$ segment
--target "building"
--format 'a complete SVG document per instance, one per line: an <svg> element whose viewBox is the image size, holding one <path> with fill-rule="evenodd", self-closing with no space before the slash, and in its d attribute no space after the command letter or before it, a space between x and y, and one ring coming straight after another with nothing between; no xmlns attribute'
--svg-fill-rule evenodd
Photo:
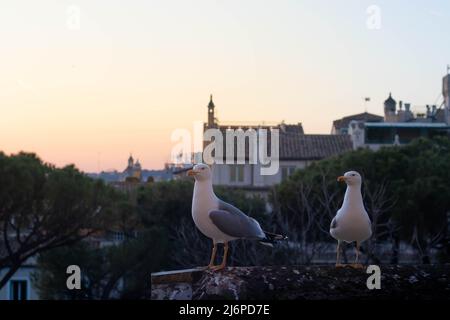
<svg viewBox="0 0 450 320"><path fill-rule="evenodd" d="M213 180L213 184L218 185L231 186L249 190L267 190L269 187L279 183L285 179L297 169L305 168L312 162L334 156L352 150L352 142L349 135L309 134L305 134L301 123L293 124L280 123L276 124L251 124L221 123L215 116L215 105L211 97L207 107L208 115L208 121L204 126L205 129L213 128L218 129L226 136L227 130L242 130L255 129L256 131L260 129L279 129L279 169L275 175L261 175L261 163L253 164L249 163L249 155L248 140L246 140L245 151L245 164L212 164ZM268 144L270 144L271 137L268 133Z"/></svg>
<svg viewBox="0 0 450 320"><path fill-rule="evenodd" d="M361 113L349 116L333 121L332 127L331 134L348 134L348 130L350 122L353 121L363 121L367 123L368 122L381 122L385 119L381 116L373 114L366 112L363 113Z"/></svg>
<svg viewBox="0 0 450 320"><path fill-rule="evenodd" d="M140 182L142 179L142 170L141 165L138 159L137 159L135 163L132 155L130 155L128 160L128 164L124 171L123 172L122 179L120 180L124 181L128 179L132 179Z"/></svg>
<svg viewBox="0 0 450 320"><path fill-rule="evenodd" d="M103 171L99 173L87 173L88 176L95 179L100 179L110 184L118 186L127 184L125 182L131 182L144 184L148 182L167 181L174 179L174 170L170 164L166 164L165 168L160 170L148 170L143 168L138 160L134 161L133 156L130 154L126 168L122 171L113 170L107 171Z"/></svg>
<svg viewBox="0 0 450 320"><path fill-rule="evenodd" d="M25 261L8 281L0 290L0 300L37 300L39 297L37 289L32 282L33 274L37 269L36 256L32 256ZM5 243L0 239L0 257L4 257L8 256ZM0 280L9 270L9 266L0 266ZM14 248L18 245L16 241L9 239L10 246ZM14 236L10 235L11 239Z"/></svg>
<svg viewBox="0 0 450 320"><path fill-rule="evenodd" d="M354 149L365 147L376 150L383 146L406 144L419 137L425 137L429 138L439 135L449 135L450 131L450 73L443 78L443 86L442 90L443 102L440 107L433 105L427 105L423 107L417 107L413 110L410 103L397 102L390 93L388 97L384 102L384 117L380 120L378 116L374 117L368 113L366 117L361 117L362 114L350 116L334 121L332 131L333 134L347 133L351 138Z"/></svg>
<svg viewBox="0 0 450 320"><path fill-rule="evenodd" d="M5 286L0 289L0 300L38 300L39 298L37 288L35 288L32 282L32 278L33 274L37 269L35 258L31 258L21 266L15 273L11 279L7 282ZM0 278L8 271L8 268L0 268Z"/></svg>
<svg viewBox="0 0 450 320"><path fill-rule="evenodd" d="M37 258L39 254L35 254L24 261L7 282L0 290L0 301L5 300L38 300L42 299L37 288L34 280L36 280L36 273L38 270ZM100 248L117 245L123 242L126 238L135 236L135 232L128 234L119 231L109 230L108 231L96 232L81 241L89 242L93 247ZM13 250L17 251L21 245L16 241L14 239L16 234L11 234L9 237L9 245L12 246ZM7 251L5 243L0 239L0 257L7 257L9 253ZM121 289L124 285L124 279L120 279L116 287L112 291L111 297L117 299L118 295L114 296L117 288ZM5 266L0 266L0 280L8 273L10 269L7 265Z"/></svg>

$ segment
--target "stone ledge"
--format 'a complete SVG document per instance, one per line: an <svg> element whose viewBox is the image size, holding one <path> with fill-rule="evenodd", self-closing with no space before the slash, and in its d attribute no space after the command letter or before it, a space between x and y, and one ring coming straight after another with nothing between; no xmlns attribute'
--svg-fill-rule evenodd
<svg viewBox="0 0 450 320"><path fill-rule="evenodd" d="M152 285L162 284L179 283L192 283L197 281L204 273L204 268L192 268L194 269L189 269L170 271L165 271L151 274L151 281Z"/></svg>
<svg viewBox="0 0 450 320"><path fill-rule="evenodd" d="M312 300L329 299L333 300L344 299L450 299L450 265L400 265L381 265L381 289L369 290L366 285L367 280L370 275L366 273L366 269L338 268L328 265L314 265L312 266L282 266L260 267L232 267L216 272L199 268L156 273L152 274L152 299L180 299L184 300L215 299L250 300L254 299L273 300L289 300L293 299Z"/></svg>

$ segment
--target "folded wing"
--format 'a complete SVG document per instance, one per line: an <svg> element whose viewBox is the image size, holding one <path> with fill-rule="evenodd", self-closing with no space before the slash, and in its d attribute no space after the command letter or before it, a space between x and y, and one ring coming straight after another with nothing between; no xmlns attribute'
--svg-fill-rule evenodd
<svg viewBox="0 0 450 320"><path fill-rule="evenodd" d="M209 216L213 223L219 230L228 235L237 238L260 239L264 239L265 235L258 222L254 219L246 215L237 208L227 203L220 200L218 210L213 210L209 212Z"/></svg>

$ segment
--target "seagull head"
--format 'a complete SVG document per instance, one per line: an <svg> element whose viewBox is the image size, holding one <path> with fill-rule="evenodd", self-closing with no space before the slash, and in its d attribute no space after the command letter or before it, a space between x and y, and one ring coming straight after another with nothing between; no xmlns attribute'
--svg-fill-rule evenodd
<svg viewBox="0 0 450 320"><path fill-rule="evenodd" d="M348 171L350 172L346 172L343 176L339 176L337 179L337 181L342 182L346 182L346 184L350 186L353 185L361 185L361 183L362 179L360 174L358 172L354 171Z"/></svg>
<svg viewBox="0 0 450 320"><path fill-rule="evenodd" d="M209 166L205 164L201 163L194 166L193 169L192 169L187 172L188 176L192 176L196 179L194 180L201 181L210 180L211 178L211 170Z"/></svg>

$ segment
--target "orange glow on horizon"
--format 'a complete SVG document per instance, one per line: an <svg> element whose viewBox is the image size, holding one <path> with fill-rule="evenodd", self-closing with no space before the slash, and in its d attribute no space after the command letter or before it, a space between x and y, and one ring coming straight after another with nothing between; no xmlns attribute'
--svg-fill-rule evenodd
<svg viewBox="0 0 450 320"><path fill-rule="evenodd" d="M330 133L332 121L347 115L367 111L382 115L382 102L391 90L396 98L412 99L415 104L430 104L440 90L442 73L450 52L450 45L441 39L439 31L448 29L448 19L431 16L420 16L397 4L386 4L383 28L377 31L367 30L365 22L366 6L356 1L344 6L327 0L326 9L321 1L299 2L219 1L154 1L124 4L108 1L75 1L81 14L79 29L72 29L67 25L69 1L46 0L35 2L19 0L0 4L0 36L2 43L0 68L0 150L7 153L16 153L22 150L36 153L45 161L61 166L72 163L84 171L123 170L130 153L141 162L144 169L161 169L170 157L172 131L178 128L192 129L194 121L206 121L209 95L213 93L218 121L234 121L302 123L306 133ZM415 22L433 21L432 25L420 25L428 32L413 33L409 19ZM423 48L430 48L424 64ZM370 95L371 101L365 105L362 99Z"/></svg>

